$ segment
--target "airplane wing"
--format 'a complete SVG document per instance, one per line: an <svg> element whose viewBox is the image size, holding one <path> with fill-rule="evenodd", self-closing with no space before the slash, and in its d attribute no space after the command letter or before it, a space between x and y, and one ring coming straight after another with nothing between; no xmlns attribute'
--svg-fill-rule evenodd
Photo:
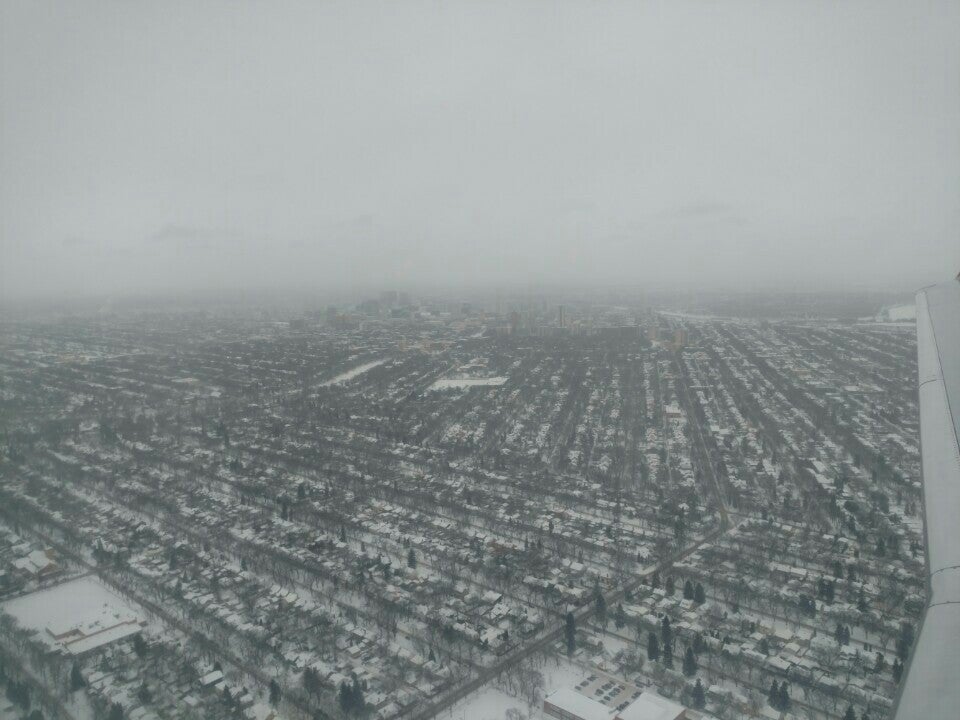
<svg viewBox="0 0 960 720"><path fill-rule="evenodd" d="M927 565L927 603L918 638L906 671L894 716L900 720L911 718L960 718L960 439L960 282L959 277L955 280L921 290L917 295L917 331L921 446Z"/></svg>

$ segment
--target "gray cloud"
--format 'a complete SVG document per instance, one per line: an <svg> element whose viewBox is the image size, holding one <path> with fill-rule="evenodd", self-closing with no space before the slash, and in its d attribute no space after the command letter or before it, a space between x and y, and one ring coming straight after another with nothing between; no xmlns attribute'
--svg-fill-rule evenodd
<svg viewBox="0 0 960 720"><path fill-rule="evenodd" d="M150 242L187 244L192 245L209 246L213 239L223 239L223 235L199 228L167 224L147 237Z"/></svg>
<svg viewBox="0 0 960 720"><path fill-rule="evenodd" d="M937 280L960 264L960 9L953 1L919 5L882 0L836 3L688 2L623 4L290 2L279 6L222 2L122 5L94 1L53 13L37 3L0 3L0 299L51 293L151 290L220 283L322 284L327 286L556 280L745 285L838 286L855 274L866 286L916 285Z"/></svg>
<svg viewBox="0 0 960 720"><path fill-rule="evenodd" d="M207 248L229 246L265 244L269 241L266 237L245 232L196 227L184 225L166 224L147 237L147 242L201 248Z"/></svg>
<svg viewBox="0 0 960 720"><path fill-rule="evenodd" d="M709 217L728 216L734 214L732 206L721 203L702 202L692 202L682 205L671 214L678 217L691 217L696 218Z"/></svg>

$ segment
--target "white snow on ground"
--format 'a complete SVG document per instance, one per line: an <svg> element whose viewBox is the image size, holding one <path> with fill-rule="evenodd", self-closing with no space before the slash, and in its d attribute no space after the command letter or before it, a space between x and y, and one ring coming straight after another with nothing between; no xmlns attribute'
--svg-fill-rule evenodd
<svg viewBox="0 0 960 720"><path fill-rule="evenodd" d="M365 372L386 362L386 358L369 362L356 367L319 384L319 388L344 383Z"/></svg>
<svg viewBox="0 0 960 720"><path fill-rule="evenodd" d="M118 619L139 617L143 621L143 612L138 613L131 605L92 576L87 576L14 599L0 606L2 612L13 616L21 627L39 631L38 637L55 646L52 636L46 631L48 627L62 630L68 627L86 626L93 631L95 623L104 623L106 618Z"/></svg>
<svg viewBox="0 0 960 720"><path fill-rule="evenodd" d="M464 388L482 386L501 386L507 381L507 377L491 377L487 378L475 377L455 377L453 378L442 378L433 383L428 389L431 390L438 390L456 388Z"/></svg>
<svg viewBox="0 0 960 720"><path fill-rule="evenodd" d="M521 699L511 697L501 690L492 685L488 685L472 694L456 705L440 714L439 718L451 718L455 720L503 720L508 710L513 707L527 715L527 703Z"/></svg>
<svg viewBox="0 0 960 720"><path fill-rule="evenodd" d="M504 720L508 710L512 708L520 711L523 717L532 720L551 720L542 710L542 702L532 709L523 698L513 697L498 687L495 680L442 713L437 717L455 720ZM563 687L573 687L590 674L587 670L571 663L566 658L558 657L546 658L545 665L536 668L544 677L543 695L545 696Z"/></svg>

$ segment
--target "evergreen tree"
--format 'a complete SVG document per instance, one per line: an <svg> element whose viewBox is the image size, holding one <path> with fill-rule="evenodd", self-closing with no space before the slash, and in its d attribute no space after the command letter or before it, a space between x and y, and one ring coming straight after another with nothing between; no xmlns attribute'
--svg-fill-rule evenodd
<svg viewBox="0 0 960 720"><path fill-rule="evenodd" d="M308 666L305 670L303 680L305 690L310 694L316 693L320 688L320 681L319 674L312 667Z"/></svg>
<svg viewBox="0 0 960 720"><path fill-rule="evenodd" d="M654 632L650 632L648 636L647 654L650 661L654 662L658 660L660 656L660 645L657 636Z"/></svg>
<svg viewBox="0 0 960 720"><path fill-rule="evenodd" d="M874 672L878 673L882 672L885 666L885 658L883 654L878 652L876 658L874 668Z"/></svg>
<svg viewBox="0 0 960 720"><path fill-rule="evenodd" d="M653 589L657 589L660 587L661 583L659 572L655 571L650 575L650 587Z"/></svg>
<svg viewBox="0 0 960 720"><path fill-rule="evenodd" d="M70 680L71 690L75 691L80 689L85 686L85 682L80 670L79 665L75 662L72 667Z"/></svg>
<svg viewBox="0 0 960 720"><path fill-rule="evenodd" d="M661 625L661 640L665 651L668 652L672 650L673 642L673 637L671 624L668 616L664 616Z"/></svg>
<svg viewBox="0 0 960 720"><path fill-rule="evenodd" d="M686 529L686 524L682 513L681 511L676 520L674 526L674 534L677 541L682 543L685 537Z"/></svg>
<svg viewBox="0 0 960 720"><path fill-rule="evenodd" d="M847 709L843 716L843 720L856 720L856 715L852 706L848 705Z"/></svg>
<svg viewBox="0 0 960 720"><path fill-rule="evenodd" d="M784 712L788 709L790 704L789 691L786 681L781 683L778 694L779 703L778 708Z"/></svg>
<svg viewBox="0 0 960 720"><path fill-rule="evenodd" d="M769 704L777 710L779 705L780 700L779 691L779 687L776 681L774 680L771 685L767 698Z"/></svg>
<svg viewBox="0 0 960 720"><path fill-rule="evenodd" d="M902 663L906 660L912 647L914 638L914 630L912 624L906 622L901 624L900 634L897 640L896 649L897 655Z"/></svg>
<svg viewBox="0 0 960 720"><path fill-rule="evenodd" d="M848 627L845 626L841 623L837 623L835 631L835 638L839 645L845 645L849 643L850 632Z"/></svg>
<svg viewBox="0 0 960 720"><path fill-rule="evenodd" d="M903 670L903 666L899 659L895 659L891 668L893 680L895 684L899 684L901 679Z"/></svg>
<svg viewBox="0 0 960 720"><path fill-rule="evenodd" d="M345 529L345 527L341 526L339 533L339 538L340 542L345 543L346 543L347 539Z"/></svg>
<svg viewBox="0 0 960 720"><path fill-rule="evenodd" d="M673 576L669 576L666 581L666 585L665 587L667 595L672 596L675 592L675 582Z"/></svg>
<svg viewBox="0 0 960 720"><path fill-rule="evenodd" d="M407 559L407 564L409 568L414 569L417 567L417 560L415 552L413 548L411 547L408 552Z"/></svg>
<svg viewBox="0 0 960 720"><path fill-rule="evenodd" d="M605 599L598 589L595 600L597 617L599 622L602 627L606 627L607 617L607 607Z"/></svg>
<svg viewBox="0 0 960 720"><path fill-rule="evenodd" d="M684 584L683 591L683 595L684 599L690 600L694 600L694 588L692 582L688 579Z"/></svg>
<svg viewBox="0 0 960 720"><path fill-rule="evenodd" d="M695 675L697 671L697 663L692 648L687 647L684 655L682 667L683 673L689 677Z"/></svg>
<svg viewBox="0 0 960 720"><path fill-rule="evenodd" d="M353 712L359 714L363 712L365 708L365 702L362 689L358 680L354 677L350 693L351 695L351 703Z"/></svg>
<svg viewBox="0 0 960 720"><path fill-rule="evenodd" d="M271 680L269 686L269 701L271 705L276 706L279 702L281 698L281 689L275 678Z"/></svg>
<svg viewBox="0 0 960 720"><path fill-rule="evenodd" d="M117 703L113 703L110 708L107 720L124 720L124 714L123 709L121 705Z"/></svg>
<svg viewBox="0 0 960 720"><path fill-rule="evenodd" d="M694 601L699 604L706 602L705 590L702 583L698 582L695 587L694 594Z"/></svg>
<svg viewBox="0 0 960 720"><path fill-rule="evenodd" d="M353 704L353 698L351 689L346 682L341 682L338 697L338 701L341 709L344 713L348 713L352 710Z"/></svg>
<svg viewBox="0 0 960 720"><path fill-rule="evenodd" d="M428 660L432 662L436 660L434 651L432 647L429 650Z"/></svg>
<svg viewBox="0 0 960 720"><path fill-rule="evenodd" d="M697 679L696 683L693 689L692 694L693 704L696 709L703 709L706 703L705 692L700 679Z"/></svg>
<svg viewBox="0 0 960 720"><path fill-rule="evenodd" d="M701 633L697 632L694 636L692 647L695 655L701 654L704 650L705 646L703 638Z"/></svg>
<svg viewBox="0 0 960 720"><path fill-rule="evenodd" d="M568 612L566 616L565 634L567 651L568 656L573 654L575 649L576 637L576 632L575 619L572 612Z"/></svg>
<svg viewBox="0 0 960 720"><path fill-rule="evenodd" d="M147 653L148 648L146 643L141 634L134 635L133 646L136 653L138 657L143 658Z"/></svg>

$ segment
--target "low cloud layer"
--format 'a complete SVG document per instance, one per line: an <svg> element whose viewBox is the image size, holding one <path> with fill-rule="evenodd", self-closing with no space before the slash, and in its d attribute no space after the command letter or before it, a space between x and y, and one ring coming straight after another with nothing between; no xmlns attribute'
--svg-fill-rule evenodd
<svg viewBox="0 0 960 720"><path fill-rule="evenodd" d="M195 3L95 4L3 3L0 16L0 299L54 295L178 291L201 288L575 282L626 282L731 287L906 287L951 277L960 267L960 8L949 2L913 6L901 3L466 3Z"/></svg>

